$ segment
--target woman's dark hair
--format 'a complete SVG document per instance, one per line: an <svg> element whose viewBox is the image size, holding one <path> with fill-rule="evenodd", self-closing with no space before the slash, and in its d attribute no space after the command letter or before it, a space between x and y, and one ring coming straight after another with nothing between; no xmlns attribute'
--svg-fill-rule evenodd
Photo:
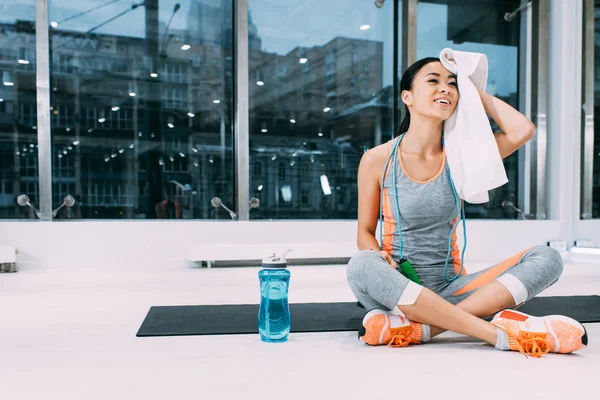
<svg viewBox="0 0 600 400"><path fill-rule="evenodd" d="M416 76L423 67L428 64L434 62L440 62L440 59L435 57L428 57L417 61L414 63L403 73L400 84L400 93L406 90L411 90L413 82ZM407 132L409 128L410 124L410 114L408 108L405 103L405 115L399 128L399 134Z"/></svg>

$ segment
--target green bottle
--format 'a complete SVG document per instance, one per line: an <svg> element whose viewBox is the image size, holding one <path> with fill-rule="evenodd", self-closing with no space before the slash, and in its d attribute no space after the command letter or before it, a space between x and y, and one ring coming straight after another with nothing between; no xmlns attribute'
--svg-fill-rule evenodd
<svg viewBox="0 0 600 400"><path fill-rule="evenodd" d="M406 258L401 258L403 259L399 260L397 270L407 278L412 281L420 285L422 285L422 284L419 278L411 264Z"/></svg>

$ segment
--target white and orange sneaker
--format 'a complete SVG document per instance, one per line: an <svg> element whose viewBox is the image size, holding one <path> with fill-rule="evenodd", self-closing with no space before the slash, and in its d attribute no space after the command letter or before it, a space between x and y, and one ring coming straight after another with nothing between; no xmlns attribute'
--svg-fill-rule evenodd
<svg viewBox="0 0 600 400"><path fill-rule="evenodd" d="M539 317L532 316L515 310L503 310L495 315L491 322L493 324L507 333L511 350L519 351L524 354L539 357L549 352L566 354L574 352L587 346L588 338L584 326L575 320L566 316L554 315Z"/></svg>
<svg viewBox="0 0 600 400"><path fill-rule="evenodd" d="M370 345L387 345L391 347L405 347L411 344L420 344L423 340L423 333L422 324L409 321L406 317L379 309L374 309L365 314L362 324L358 334L359 340Z"/></svg>

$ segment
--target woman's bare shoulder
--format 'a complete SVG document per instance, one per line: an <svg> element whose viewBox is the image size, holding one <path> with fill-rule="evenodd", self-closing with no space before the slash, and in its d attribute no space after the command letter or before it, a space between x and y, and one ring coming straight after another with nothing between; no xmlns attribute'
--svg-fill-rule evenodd
<svg viewBox="0 0 600 400"><path fill-rule="evenodd" d="M364 153L361 159L359 169L359 182L362 178L362 182L369 181L376 181L377 185L381 185L381 175L389 154L389 143L384 143L373 148Z"/></svg>
<svg viewBox="0 0 600 400"><path fill-rule="evenodd" d="M371 169L371 168L379 170L384 166L389 154L389 143L384 143L373 148L364 153L361 159L361 164L366 168Z"/></svg>

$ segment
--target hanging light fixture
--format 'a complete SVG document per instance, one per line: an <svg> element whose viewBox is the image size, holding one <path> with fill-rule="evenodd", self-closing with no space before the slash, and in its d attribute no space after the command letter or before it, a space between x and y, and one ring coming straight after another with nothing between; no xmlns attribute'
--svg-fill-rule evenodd
<svg viewBox="0 0 600 400"><path fill-rule="evenodd" d="M8 71L3 71L3 84L6 86L14 86L14 82L13 80L12 73Z"/></svg>
<svg viewBox="0 0 600 400"><path fill-rule="evenodd" d="M134 84L133 82L129 82L129 95L130 97L134 97L136 96L135 87L134 89Z"/></svg>

